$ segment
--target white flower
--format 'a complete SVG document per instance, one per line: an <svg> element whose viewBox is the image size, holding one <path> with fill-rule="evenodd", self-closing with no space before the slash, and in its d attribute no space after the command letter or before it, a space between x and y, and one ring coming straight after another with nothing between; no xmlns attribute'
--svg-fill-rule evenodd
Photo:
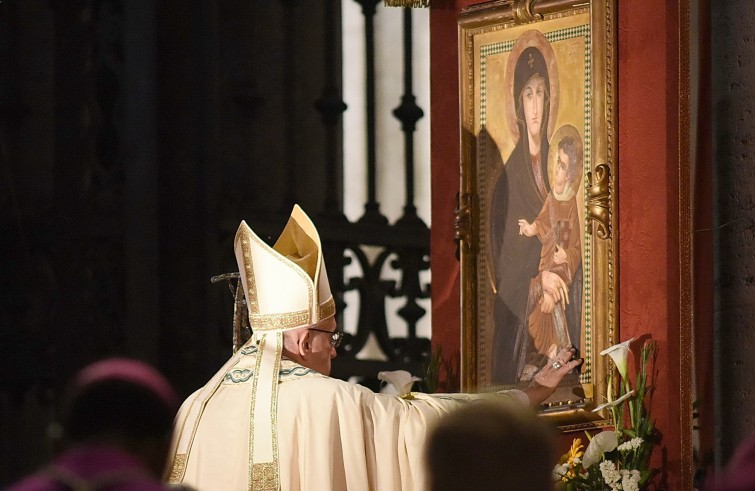
<svg viewBox="0 0 755 491"><path fill-rule="evenodd" d="M622 452L626 452L638 449L644 441L641 437L635 437L630 440L619 445L617 449Z"/></svg>
<svg viewBox="0 0 755 491"><path fill-rule="evenodd" d="M623 491L639 491L639 483L641 476L640 472L637 470L621 470L621 486Z"/></svg>
<svg viewBox="0 0 755 491"><path fill-rule="evenodd" d="M422 379L411 375L408 371L402 370L398 370L394 371L382 371L378 373L378 379L389 384L382 392L395 395L402 396L410 393L413 383Z"/></svg>
<svg viewBox="0 0 755 491"><path fill-rule="evenodd" d="M599 464L600 471L604 478L605 482L614 482L614 479L609 479L605 476L611 474L616 471L616 467L613 461L609 460L605 460Z"/></svg>
<svg viewBox="0 0 755 491"><path fill-rule="evenodd" d="M610 347L600 352L601 355L609 355L617 367L623 379L627 378L628 359L628 355L631 350L629 348L630 343L635 339L631 338L628 340Z"/></svg>
<svg viewBox="0 0 755 491"><path fill-rule="evenodd" d="M560 481L563 476L568 472L569 468L568 464L564 463L562 464L558 464L554 467L553 471L552 476L553 481Z"/></svg>
<svg viewBox="0 0 755 491"><path fill-rule="evenodd" d="M599 464L600 471L604 481L613 489L617 489L616 484L621 481L621 475L613 461L609 460L605 460Z"/></svg>
<svg viewBox="0 0 755 491"><path fill-rule="evenodd" d="M615 431L603 431L592 438L582 458L582 465L585 470L601 459L604 453L614 450L618 444L618 440Z"/></svg>
<svg viewBox="0 0 755 491"><path fill-rule="evenodd" d="M592 412L597 412L607 408L616 406L625 400L634 395L634 388L631 391L612 401L607 402L600 405L593 409Z"/></svg>

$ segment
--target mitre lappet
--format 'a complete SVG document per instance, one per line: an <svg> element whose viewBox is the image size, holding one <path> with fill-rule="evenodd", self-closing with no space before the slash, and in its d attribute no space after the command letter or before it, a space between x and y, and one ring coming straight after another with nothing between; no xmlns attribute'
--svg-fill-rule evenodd
<svg viewBox="0 0 755 491"><path fill-rule="evenodd" d="M234 249L239 269L253 335L249 343L257 343L258 355L252 391L254 422L251 436L253 489L279 489L276 412L277 406L278 376L283 345L283 332L315 324L335 314L335 305L328 281L319 235L313 223L299 206L295 204L288 222L275 244L271 247L258 237L243 220L240 225L234 241Z"/></svg>

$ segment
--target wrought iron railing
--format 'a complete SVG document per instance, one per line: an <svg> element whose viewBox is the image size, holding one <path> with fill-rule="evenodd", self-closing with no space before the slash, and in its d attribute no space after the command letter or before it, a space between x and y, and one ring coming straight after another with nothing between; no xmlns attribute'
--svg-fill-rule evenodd
<svg viewBox="0 0 755 491"><path fill-rule="evenodd" d="M429 270L430 229L417 214L414 177L415 171L414 142L416 124L424 115L413 94L412 9L403 9L403 92L399 105L392 111L404 134L404 176L405 202L402 216L392 224L381 211L377 196L377 162L376 101L375 69L376 57L374 18L379 0L353 0L361 5L364 18L365 70L365 113L367 197L363 215L357 221L350 221L342 211L339 133L342 113L347 109L338 89L339 61L328 53L339 53L335 48L338 17L331 2L325 2L324 29L324 58L326 77L320 98L315 105L326 131L324 168L328 178L328 187L322 213L313 216L321 236L332 289L336 300L339 324L348 331L333 365L333 375L344 379L356 377L365 385L376 388L378 371L404 369L422 377L431 356L430 339L417 335L417 324L428 312L419 302L430 297L430 286L421 279L423 272ZM275 228L286 221L282 213L275 218L257 219L253 216L246 219L263 236L275 237L280 231ZM363 359L357 356L366 346L372 335L380 349L380 354L372 359ZM357 309L356 326L344 326L344 309ZM392 299L403 299L396 316L388 315L388 302ZM344 268L350 265L358 266L359 273L347 277ZM356 292L358 300L351 306L344 299L349 292ZM296 197L292 191L285 203L290 206ZM390 269L398 273L398 279L390 279ZM394 332L405 332L406 336L395 336ZM390 326L391 320L404 326Z"/></svg>

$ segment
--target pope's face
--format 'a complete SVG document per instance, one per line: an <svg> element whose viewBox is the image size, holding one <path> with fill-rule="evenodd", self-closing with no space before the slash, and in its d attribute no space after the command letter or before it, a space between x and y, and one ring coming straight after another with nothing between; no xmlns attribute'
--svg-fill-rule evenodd
<svg viewBox="0 0 755 491"><path fill-rule="evenodd" d="M335 315L320 322L312 327L318 329L317 331L309 329L309 335L310 349L308 355L307 366L324 375L329 375L331 371L331 360L337 355L336 350L332 343L332 335L327 333L336 331L337 325L335 319ZM328 331L324 332L318 330Z"/></svg>
<svg viewBox="0 0 755 491"><path fill-rule="evenodd" d="M521 94L525 120L529 135L532 140L539 141L543 116L545 96L545 87L544 80L539 77L533 77L527 83L522 90ZM530 149L531 152L540 149Z"/></svg>

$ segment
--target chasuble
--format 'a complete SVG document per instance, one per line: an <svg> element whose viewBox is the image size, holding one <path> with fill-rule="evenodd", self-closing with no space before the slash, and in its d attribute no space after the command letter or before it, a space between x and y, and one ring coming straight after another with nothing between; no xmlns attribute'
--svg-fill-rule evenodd
<svg viewBox="0 0 755 491"><path fill-rule="evenodd" d="M521 390L485 395L412 393L412 399L375 393L364 387L325 376L284 358L280 364L276 425L280 489L295 491L348 490L425 490L427 481L423 457L427 432L442 414L471 401L484 398L510 399L523 404L527 404L527 397ZM187 484L201 490L253 490L250 453L250 436L254 429L252 383L258 350L254 345L242 348L216 376L217 386L206 401L200 418L187 422L190 406L200 404L201 389L186 400L177 416L175 441L192 432L191 444L181 453L174 456L170 482Z"/></svg>

